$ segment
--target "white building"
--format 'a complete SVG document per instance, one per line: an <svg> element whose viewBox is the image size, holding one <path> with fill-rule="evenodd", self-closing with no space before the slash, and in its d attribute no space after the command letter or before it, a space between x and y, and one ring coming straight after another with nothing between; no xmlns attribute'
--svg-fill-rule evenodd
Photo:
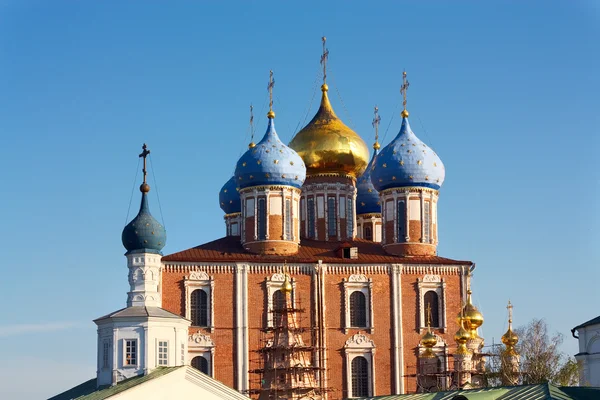
<svg viewBox="0 0 600 400"><path fill-rule="evenodd" d="M580 386L587 386L600 387L600 316L599 316L577 326L571 330L573 336L579 340L579 352L574 356L580 365ZM577 330L577 336L575 333Z"/></svg>

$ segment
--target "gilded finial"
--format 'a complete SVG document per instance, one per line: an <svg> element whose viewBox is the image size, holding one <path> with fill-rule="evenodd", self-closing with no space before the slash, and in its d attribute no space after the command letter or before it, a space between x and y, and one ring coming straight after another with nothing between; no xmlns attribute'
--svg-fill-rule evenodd
<svg viewBox="0 0 600 400"><path fill-rule="evenodd" d="M506 352L510 355L517 355L515 348L515 346L518 342L519 338L517 334L512 330L512 312L513 306L509 299L507 307L508 311L508 327L507 331L501 338L502 342L506 345Z"/></svg>
<svg viewBox="0 0 600 400"><path fill-rule="evenodd" d="M256 146L256 145L253 140L254 133L253 122L254 117L253 116L253 106L251 103L250 108L250 121L249 119L251 134L251 140L248 146L250 148L252 148Z"/></svg>
<svg viewBox="0 0 600 400"><path fill-rule="evenodd" d="M273 71L271 70L270 72L269 83L267 88L269 92L269 107L270 109L267 115L268 118L271 119L275 118L275 114L272 108L273 104L273 89L275 82L273 78Z"/></svg>
<svg viewBox="0 0 600 400"><path fill-rule="evenodd" d="M426 318L427 332L423 336L420 341L420 343L425 349L421 355L421 357L426 358L431 358L435 357L434 353L433 353L432 349L437 343L437 338L431 331L430 325L431 317L431 308L428 302L426 310Z"/></svg>
<svg viewBox="0 0 600 400"><path fill-rule="evenodd" d="M147 183L147 165L146 161L147 157L150 153L150 150L147 149L147 145L144 143L142 147L143 151L142 152L138 157L143 158L143 182L141 186L140 187L140 191L143 193L147 193L150 191L150 187Z"/></svg>
<svg viewBox="0 0 600 400"><path fill-rule="evenodd" d="M284 261L284 282L283 282L281 290L284 295L292 292L293 288L293 287L289 279L288 270L287 264Z"/></svg>
<svg viewBox="0 0 600 400"><path fill-rule="evenodd" d="M378 108L376 105L374 108L374 118L372 122L372 125L375 129L375 142L373 145L373 147L375 151L379 150L381 146L380 145L378 141L378 129L381 119L378 113Z"/></svg>
<svg viewBox="0 0 600 400"><path fill-rule="evenodd" d="M326 67L329 53L329 51L326 47L326 38L324 35L322 38L323 52L321 56L320 62L323 67L323 83L322 87L321 87L323 91L327 91L328 89L326 82L327 75L327 71Z"/></svg>
<svg viewBox="0 0 600 400"><path fill-rule="evenodd" d="M403 71L403 83L401 87L400 91L403 96L403 110L401 114L402 118L406 118L410 115L409 114L406 108L407 100L407 91L409 87L410 84L407 79L407 75L406 71Z"/></svg>

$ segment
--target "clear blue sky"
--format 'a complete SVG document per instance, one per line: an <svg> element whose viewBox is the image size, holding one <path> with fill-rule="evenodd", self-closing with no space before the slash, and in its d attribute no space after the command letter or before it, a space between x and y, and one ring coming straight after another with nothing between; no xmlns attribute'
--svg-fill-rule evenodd
<svg viewBox="0 0 600 400"><path fill-rule="evenodd" d="M255 103L257 134L262 135L266 126L265 103L269 68L275 70L275 107L278 133L286 143L305 119L316 88L322 35L328 36L331 99L338 114L369 143L373 141L372 110L378 104L388 143L399 129L401 71L406 68L411 84L408 103L413 131L440 154L448 173L440 198L440 255L475 261L474 299L487 318L482 330L487 342L497 341L506 328L506 302L510 298L515 305L514 318L517 326L534 318L545 318L553 330L565 334L564 351L574 355L577 344L568 331L575 325L600 314L600 258L598 254L599 198L598 138L600 6L594 1L471 1L289 2L113 1L0 1L0 140L2 261L0 331L3 346L0 369L0 398L38 399L53 395L95 375L96 335L93 319L124 306L128 289L126 263L120 237L126 218L141 145L145 141L152 151L152 210L158 218L157 185L168 235L167 254L219 238L225 231L217 196L248 141L248 104ZM136 190L129 219L140 201ZM308 117L316 111L317 96Z"/></svg>

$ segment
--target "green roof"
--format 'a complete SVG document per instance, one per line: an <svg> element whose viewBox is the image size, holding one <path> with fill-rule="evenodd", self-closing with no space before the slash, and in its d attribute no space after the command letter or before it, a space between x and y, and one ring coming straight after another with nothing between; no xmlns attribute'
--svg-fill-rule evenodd
<svg viewBox="0 0 600 400"><path fill-rule="evenodd" d="M393 395L364 398L364 400L370 399L377 400L451 400L460 394L469 400L589 400L600 399L600 388L594 387L559 387L547 382L546 384L510 386L491 388L485 388L428 393L401 395Z"/></svg>
<svg viewBox="0 0 600 400"><path fill-rule="evenodd" d="M185 366L177 366L175 367L159 367L155 369L147 375L141 375L124 380L113 386L105 386L98 388L96 386L96 378L87 381L69 390L47 400L103 400L153 379L167 374Z"/></svg>

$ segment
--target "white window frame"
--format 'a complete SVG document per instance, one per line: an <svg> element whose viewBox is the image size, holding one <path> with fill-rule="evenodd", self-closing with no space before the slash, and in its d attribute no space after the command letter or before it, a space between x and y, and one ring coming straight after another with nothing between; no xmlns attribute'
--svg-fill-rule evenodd
<svg viewBox="0 0 600 400"><path fill-rule="evenodd" d="M347 278L343 278L344 296L345 303L344 301L345 318L344 333L348 334L350 329L357 329L366 330L370 333L374 333L374 318L372 292L372 287L373 283L371 278L367 278L364 274L354 274ZM367 308L366 313L366 327L351 327L350 308L350 295L356 291L361 291L365 296L365 304Z"/></svg>
<svg viewBox="0 0 600 400"><path fill-rule="evenodd" d="M212 333L214 330L214 278L209 276L206 272L200 271L192 271L190 275L184 278L185 294L185 309L186 319L191 320L191 295L194 290L201 289L207 293L207 299L209 303L207 308L208 310L207 327L200 327L207 330Z"/></svg>
<svg viewBox="0 0 600 400"><path fill-rule="evenodd" d="M374 357L376 350L373 340L361 333L357 333L347 340L344 347L344 351L346 366L346 385L349 399L354 397L352 390L352 373L351 368L352 362L355 358L360 356L366 358L368 365L369 390L368 397L372 397L376 396L375 389L375 362Z"/></svg>
<svg viewBox="0 0 600 400"><path fill-rule="evenodd" d="M139 338L123 338L122 341L123 349L122 358L122 362L123 368L138 368L140 364L140 353ZM135 357L136 364L127 364L127 342L131 342L130 341L135 343L135 350L136 358Z"/></svg>
<svg viewBox="0 0 600 400"><path fill-rule="evenodd" d="M214 342L210 336L199 331L188 336L188 360L187 365L191 365L192 359L197 356L203 356L208 362L209 376L214 377L214 360L215 346Z"/></svg>
<svg viewBox="0 0 600 400"><path fill-rule="evenodd" d="M423 278L418 278L418 284L417 282L419 297L418 301L419 323L419 331L421 332L427 328L427 319L424 301L425 294L429 291L435 291L438 297L438 313L440 326L431 326L432 329L441 330L445 333L447 329L446 302L445 296L446 282L438 275L428 275L423 275Z"/></svg>
<svg viewBox="0 0 600 400"><path fill-rule="evenodd" d="M265 292L267 297L266 300L267 307L266 308L266 317L265 319L267 328L273 328L273 313L274 309L273 298L273 294L278 290L280 290L285 279L285 274L281 273L274 273L271 277L267 277L265 281L266 288ZM292 286L292 291L291 295L292 307L295 307L295 301L296 283L294 279L290 276L290 282Z"/></svg>
<svg viewBox="0 0 600 400"><path fill-rule="evenodd" d="M156 339L156 366L158 367L165 366L169 366L169 357L170 341L165 339ZM165 350L166 348L166 353L165 351L166 356L165 363L161 365L161 357L160 359L161 351L161 343L166 343Z"/></svg>

